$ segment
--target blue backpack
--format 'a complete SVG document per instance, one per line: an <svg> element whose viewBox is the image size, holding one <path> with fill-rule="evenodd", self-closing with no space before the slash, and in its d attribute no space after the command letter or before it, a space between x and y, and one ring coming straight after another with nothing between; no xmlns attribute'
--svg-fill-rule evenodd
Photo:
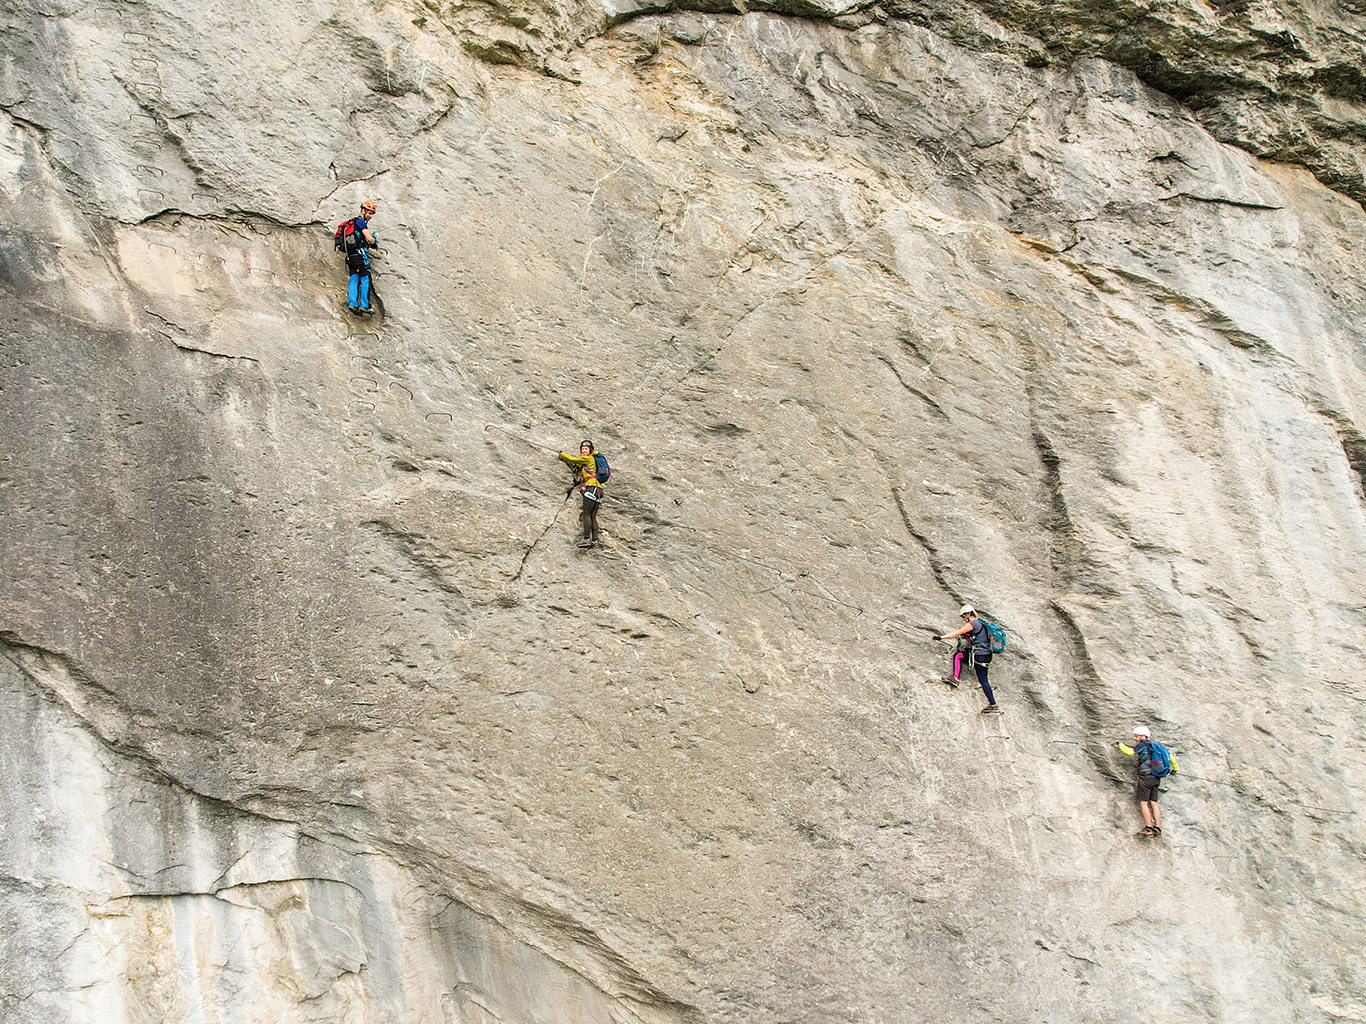
<svg viewBox="0 0 1366 1024"><path fill-rule="evenodd" d="M1006 646L1006 636L1002 627L995 623L981 618L987 632L987 649L989 653L994 654L1003 652Z"/></svg>
<svg viewBox="0 0 1366 1024"><path fill-rule="evenodd" d="M1152 776L1159 779L1168 777L1172 771L1170 752L1162 744L1149 740L1148 742L1149 750L1146 764Z"/></svg>
<svg viewBox="0 0 1366 1024"><path fill-rule="evenodd" d="M594 476L600 484L605 484L611 476L611 470L607 460L602 454L594 452L595 470Z"/></svg>

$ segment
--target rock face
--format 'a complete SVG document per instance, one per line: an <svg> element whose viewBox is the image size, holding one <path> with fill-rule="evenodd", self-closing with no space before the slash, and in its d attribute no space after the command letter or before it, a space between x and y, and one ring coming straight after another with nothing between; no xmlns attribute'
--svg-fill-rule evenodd
<svg viewBox="0 0 1366 1024"><path fill-rule="evenodd" d="M0 283L8 312L0 363L0 701L0 1010L13 1022L506 1022L1366 1020L1365 755L1366 491L1361 19L1350 5L784 3L763 11L640 5L62 5L10 8L0 92ZM1007 628L1010 648L991 668L1004 715L983 719L976 689L940 685L948 649L931 643L968 600ZM1160 842L1137 841L1130 764L1114 747L1144 720L1179 758ZM367 196L379 200L378 317L351 319L331 229ZM601 548L582 552L559 450L591 436L613 461Z"/></svg>

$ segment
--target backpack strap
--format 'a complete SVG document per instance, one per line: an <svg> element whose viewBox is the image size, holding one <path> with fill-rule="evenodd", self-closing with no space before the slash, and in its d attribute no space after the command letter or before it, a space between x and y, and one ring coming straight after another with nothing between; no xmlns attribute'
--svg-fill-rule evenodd
<svg viewBox="0 0 1366 1024"><path fill-rule="evenodd" d="M979 617L974 620L975 626L970 635L970 644L976 650L990 652L991 645L990 636L985 620Z"/></svg>

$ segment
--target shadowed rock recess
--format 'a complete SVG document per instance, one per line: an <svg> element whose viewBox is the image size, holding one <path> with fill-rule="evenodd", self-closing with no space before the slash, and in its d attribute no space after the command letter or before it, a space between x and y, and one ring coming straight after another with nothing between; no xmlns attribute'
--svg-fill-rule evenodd
<svg viewBox="0 0 1366 1024"><path fill-rule="evenodd" d="M1049 3L800 0L683 10L669 3L241 3L21 2L6 8L0 88L0 298L0 1017L11 1024L493 1024L1366 1021L1366 427L1365 5L1192 0ZM1004 715L984 719L976 687L940 685L948 649L930 642L968 600L1004 626L1010 647L992 669ZM1114 746L1144 721L1178 758L1160 841L1138 841L1130 762ZM352 318L331 230L368 196L377 199L379 317ZM600 548L581 552L568 475L553 454L586 436L613 461Z"/></svg>

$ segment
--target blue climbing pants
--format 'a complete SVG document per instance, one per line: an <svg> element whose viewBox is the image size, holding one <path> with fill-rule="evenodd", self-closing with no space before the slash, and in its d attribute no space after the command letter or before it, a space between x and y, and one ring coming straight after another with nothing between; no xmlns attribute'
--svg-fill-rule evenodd
<svg viewBox="0 0 1366 1024"><path fill-rule="evenodd" d="M351 308L370 309L370 262L365 249L361 249L348 256L348 266L351 272L349 281L348 302Z"/></svg>

